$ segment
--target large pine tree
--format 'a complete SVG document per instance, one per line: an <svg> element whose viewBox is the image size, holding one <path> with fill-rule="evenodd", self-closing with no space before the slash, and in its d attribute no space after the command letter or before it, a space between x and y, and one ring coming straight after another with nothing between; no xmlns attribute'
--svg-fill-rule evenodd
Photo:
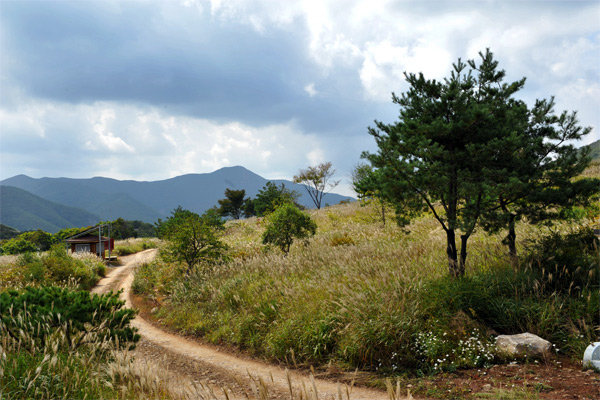
<svg viewBox="0 0 600 400"><path fill-rule="evenodd" d="M524 161L525 153L534 152L539 162L548 162L538 148L546 139L558 134L556 130L548 130L546 125L538 126L533 115L540 111L536 108L529 112L527 105L513 96L524 86L525 78L511 83L504 82L505 72L498 69L498 63L491 52L480 53L479 65L473 59L465 63L459 59L454 65L450 77L442 81L428 80L421 74L405 74L409 89L399 97L393 94L392 101L400 106L399 121L389 125L375 120L376 128L369 128L369 132L375 139L378 146L378 152L362 154L381 173L381 195L395 205L398 222L405 225L416 216L427 210L431 212L445 231L447 240L446 250L450 274L455 277L464 276L468 240L484 216L487 228L509 223L509 218L502 216L502 201L508 197L512 203L526 194L533 200L531 191L540 186L530 183L525 171L531 167L532 160ZM567 165L572 164L569 150L563 154L555 151L548 154L550 158L557 157ZM589 131L578 129L576 134L567 135L569 139L576 139ZM576 119L561 116L565 124L576 126ZM551 174L558 168L547 168L544 177ZM460 238L460 255L457 246L457 234ZM564 167L575 173L579 169ZM566 181L555 179L554 184Z"/></svg>

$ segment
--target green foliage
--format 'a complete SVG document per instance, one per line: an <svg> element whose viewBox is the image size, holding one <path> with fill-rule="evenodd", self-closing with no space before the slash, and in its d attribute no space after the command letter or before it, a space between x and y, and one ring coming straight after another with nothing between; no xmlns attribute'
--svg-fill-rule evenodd
<svg viewBox="0 0 600 400"><path fill-rule="evenodd" d="M410 86L409 90L398 97L393 93L393 102L400 106L400 122L388 125L376 121L377 129L369 128L369 132L376 140L379 149L377 154L364 154L374 167L381 171L378 181L382 195L396 206L396 213L399 223L405 224L429 208L447 235L447 252L450 274L455 277L464 275L468 239L473 232L480 216L487 206L486 200L493 195L493 175L499 173L491 162L499 150L512 140L512 134L523 126L526 115L526 108L524 104L510 97L524 86L524 79L510 84L503 83L504 71L496 71L497 63L488 50L481 58L480 66L471 61L466 64L459 59L455 65L450 77L441 82L425 79L423 75L406 74L406 79ZM461 253L459 261L456 243L456 231L461 232ZM443 212L436 208L435 204L441 204Z"/></svg>
<svg viewBox="0 0 600 400"><path fill-rule="evenodd" d="M135 313L122 308L123 302L118 300L118 294L112 293L103 296L91 295L87 292L54 287L30 287L18 292L13 290L0 293L0 342L2 346L0 361L0 396L4 400L31 399L102 399L165 398L165 390L157 397L148 387L156 388L156 381L147 372L140 374L140 369L134 366L126 348L132 347L139 337L129 325ZM143 383L152 380L152 385Z"/></svg>
<svg viewBox="0 0 600 400"><path fill-rule="evenodd" d="M213 263L223 258L226 247L218 238L217 235L220 225L213 214L206 214L201 217L197 214L187 210L178 207L166 221L159 220L157 227L157 231L161 238L165 239L168 243L164 250L166 256L173 260L186 263L188 274L196 266L202 263Z"/></svg>
<svg viewBox="0 0 600 400"><path fill-rule="evenodd" d="M515 98L515 94L524 87L525 78L511 83L504 82L505 72L500 70L491 52L480 53L481 63L456 61L450 76L442 81L426 80L422 74L405 74L410 89L399 97L393 94L393 103L400 105L400 121L391 125L376 121L376 129L368 128L378 147L378 152L362 154L378 170L376 179L367 179L367 183L374 182L382 197L395 205L398 223L405 224L427 211L432 213L446 234L446 250L450 275L457 277L464 275L468 241L479 224L491 231L509 228L507 240L513 260L516 256L514 223L525 217L533 221L556 218L556 207L585 201L597 188L593 182L571 182L571 178L582 172L588 160L578 156L576 149L564 143L579 139L591 131L577 126L576 113L554 116L553 101L540 101L530 110L524 102ZM460 257L456 241L460 234Z"/></svg>
<svg viewBox="0 0 600 400"><path fill-rule="evenodd" d="M490 207L483 213L481 226L488 231L495 232L501 229L507 229L508 233L504 241L515 264L517 255L515 222L525 219L530 223L550 222L561 219L570 220L583 218L585 214L581 208L598 199L600 180L582 177L574 179L588 167L590 160L585 151L576 149L568 143L579 140L590 132L591 128L582 128L578 123L576 112L569 114L566 111L559 115L554 114L554 99L538 101L529 112L526 129L505 145L503 153L498 156L495 162L501 171L494 179L496 199L491 202L496 207Z"/></svg>
<svg viewBox="0 0 600 400"><path fill-rule="evenodd" d="M301 211L291 204L283 204L271 214L267 227L262 238L263 244L273 244L279 247L286 255L289 251L294 239L308 239L316 233L317 225L311 219L309 215Z"/></svg>
<svg viewBox="0 0 600 400"><path fill-rule="evenodd" d="M341 182L332 180L336 170L332 168L332 162L327 162L314 166L310 166L306 169L302 169L293 177L293 182L304 185L305 188L310 197L313 201L317 209L321 208L323 196L337 186Z"/></svg>
<svg viewBox="0 0 600 400"><path fill-rule="evenodd" d="M433 316L446 320L460 311L501 334L531 332L552 342L565 354L579 355L595 337L595 331L600 324L600 310L598 282L600 260L595 239L588 228L565 235L553 234L538 241L532 248L526 258L528 266L517 270L507 266L477 273L455 281L443 278L429 282L425 287L423 307Z"/></svg>
<svg viewBox="0 0 600 400"><path fill-rule="evenodd" d="M66 283L73 278L82 289L89 289L93 287L99 279L100 276L104 276L106 271L105 265L95 257L92 259L78 259L67 254L63 246L57 243L48 253L41 256L42 262L47 272L48 278L53 282L62 283Z"/></svg>
<svg viewBox="0 0 600 400"><path fill-rule="evenodd" d="M381 171L373 169L371 165L360 163L353 168L351 175L351 181L353 189L361 202L361 204L366 205L375 202L376 204L376 208L381 218L384 227L386 223L386 212L387 202L385 197L382 192L382 185L380 181L381 177Z"/></svg>
<svg viewBox="0 0 600 400"><path fill-rule="evenodd" d="M490 362L491 332L504 333L532 332L554 343L561 353L578 358L600 328L598 290L590 285L580 290L557 292L542 282L543 276L523 254L522 269L513 269L498 238L479 231L474 234L470 256L474 266L461 280L447 277L444 254L445 235L432 217L416 219L410 226L411 235L407 235L396 225L383 226L374 220L372 208L352 203L310 213L319 228L309 246L299 246L288 253L261 251L258 239L269 222L268 218L228 222L224 239L232 247L231 258L217 268L196 269L188 275L179 265L161 260L141 267L133 283L136 290L156 300L159 305L156 315L162 322L187 334L202 336L208 342L234 346L261 357L292 365L340 368L344 370L365 369L385 374L400 372L433 372L484 365ZM529 238L542 237L547 228L517 224L518 233ZM563 236L563 240L556 239L554 252L560 253L562 244L571 241ZM532 243L529 253L542 244ZM578 247L588 253L594 248Z"/></svg>
<svg viewBox="0 0 600 400"><path fill-rule="evenodd" d="M53 235L53 240L54 244L63 243L68 238L75 235L83 232L91 228L91 226L85 226L87 227L75 228L65 228L60 230Z"/></svg>
<svg viewBox="0 0 600 400"><path fill-rule="evenodd" d="M269 181L258 193L253 202L254 214L260 217L267 215L273 212L277 208L283 204L290 203L298 206L297 201L300 195L297 191L287 189L283 183L279 187L274 183Z"/></svg>
<svg viewBox="0 0 600 400"><path fill-rule="evenodd" d="M245 199L245 190L234 190L229 188L225 190L225 199L218 200L219 206L220 204L219 210L220 214L225 217L229 216L234 219L238 219L241 218L243 211L244 213L245 206L249 199Z"/></svg>
<svg viewBox="0 0 600 400"><path fill-rule="evenodd" d="M225 222L220 213L219 209L217 207L213 207L206 210L202 216L203 221L209 226L213 227L217 230L223 230L225 227Z"/></svg>
<svg viewBox="0 0 600 400"><path fill-rule="evenodd" d="M36 245L30 241L29 241L20 235L19 237L11 239L2 243L1 250L1 254L5 254L10 255L20 254L28 252L33 252L37 251Z"/></svg>
<svg viewBox="0 0 600 400"><path fill-rule="evenodd" d="M37 251L45 251L49 249L53 243L53 235L42 231L38 229L37 231L25 232L12 239L10 239L2 243L1 252L3 254L7 254L11 255Z"/></svg>
<svg viewBox="0 0 600 400"><path fill-rule="evenodd" d="M119 299L119 293L111 293L104 295L93 295L86 291L74 291L70 289L51 286L26 287L24 291L9 290L0 293L0 321L11 336L17 337L19 330L26 330L30 335L34 335L41 341L47 340L47 335L57 327L69 322L65 333L69 341L69 345L76 347L82 344L88 335L97 330L101 324L108 329L104 334L108 336L104 339L114 340L124 345L130 342L135 342L140 339L135 328L129 326L130 321L135 317L136 311L121 307L126 303ZM22 324L19 315L28 312L28 324ZM73 337L78 337L79 342L72 342ZM45 329L38 328L45 325Z"/></svg>
<svg viewBox="0 0 600 400"><path fill-rule="evenodd" d="M117 220L106 222L111 225L110 230L111 239L122 240L130 238L147 237L154 237L156 234L155 227L151 224L140 221L127 221L122 218L115 219Z"/></svg>

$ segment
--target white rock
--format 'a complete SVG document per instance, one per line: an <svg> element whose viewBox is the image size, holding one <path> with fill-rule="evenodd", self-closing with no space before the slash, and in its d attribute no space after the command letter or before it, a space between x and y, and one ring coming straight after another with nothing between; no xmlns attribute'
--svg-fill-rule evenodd
<svg viewBox="0 0 600 400"><path fill-rule="evenodd" d="M498 335L496 342L496 347L498 352L506 356L520 358L524 357L533 358L543 358L550 355L552 344L548 341L541 338L536 335L529 333L522 333L524 334L510 335Z"/></svg>

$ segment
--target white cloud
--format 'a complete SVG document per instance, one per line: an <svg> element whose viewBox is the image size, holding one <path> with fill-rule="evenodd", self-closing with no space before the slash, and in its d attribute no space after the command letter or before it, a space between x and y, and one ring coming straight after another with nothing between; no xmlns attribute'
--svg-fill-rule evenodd
<svg viewBox="0 0 600 400"><path fill-rule="evenodd" d="M153 108L104 102L95 104L74 106L66 104L59 105L46 102L38 102L33 105L13 112L5 110L0 111L0 122L2 126L2 179L24 172L22 165L30 165L26 172L34 177L67 175L74 177L107 176L118 179L153 180L165 179L183 174L209 172L225 166L241 165L269 179L289 178L309 161L325 159L321 140L315 135L300 131L293 122L257 127L248 126L238 122L223 123L202 119L164 114ZM27 143L16 140L4 140L23 132L24 121L28 121L31 139ZM12 165L5 165L5 154L11 154L20 161ZM62 125L52 129L51 119L67 121ZM69 173L62 172L63 163L71 166ZM40 135L45 127L50 127L44 136ZM30 150L34 147L38 149L35 153Z"/></svg>
<svg viewBox="0 0 600 400"><path fill-rule="evenodd" d="M99 117L89 119L92 126L92 130L96 135L85 143L85 147L91 150L108 150L109 152L118 153L123 152L132 153L136 151L132 146L126 143L122 138L117 136L109 130L116 117L114 109L110 108L106 108L101 110Z"/></svg>
<svg viewBox="0 0 600 400"><path fill-rule="evenodd" d="M310 83L304 87L305 92L311 97L314 97L318 92L316 91L314 83Z"/></svg>

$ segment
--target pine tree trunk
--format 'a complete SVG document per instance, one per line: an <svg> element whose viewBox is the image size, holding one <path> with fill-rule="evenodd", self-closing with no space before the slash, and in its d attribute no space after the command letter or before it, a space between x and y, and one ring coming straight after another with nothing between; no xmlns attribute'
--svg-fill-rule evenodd
<svg viewBox="0 0 600 400"><path fill-rule="evenodd" d="M449 268L449 272L450 276L454 277L458 277L459 270L458 265L458 257L456 245L455 230L451 229L446 230L447 238L447 253Z"/></svg>
<svg viewBox="0 0 600 400"><path fill-rule="evenodd" d="M468 239L470 235L461 235L461 243L460 260L458 272L458 276L460 277L464 276L466 268L467 249L467 245Z"/></svg>
<svg viewBox="0 0 600 400"><path fill-rule="evenodd" d="M509 249L509 254L512 266L518 266L518 261L516 243L515 219L515 214L510 214L510 216L507 236L505 240Z"/></svg>

